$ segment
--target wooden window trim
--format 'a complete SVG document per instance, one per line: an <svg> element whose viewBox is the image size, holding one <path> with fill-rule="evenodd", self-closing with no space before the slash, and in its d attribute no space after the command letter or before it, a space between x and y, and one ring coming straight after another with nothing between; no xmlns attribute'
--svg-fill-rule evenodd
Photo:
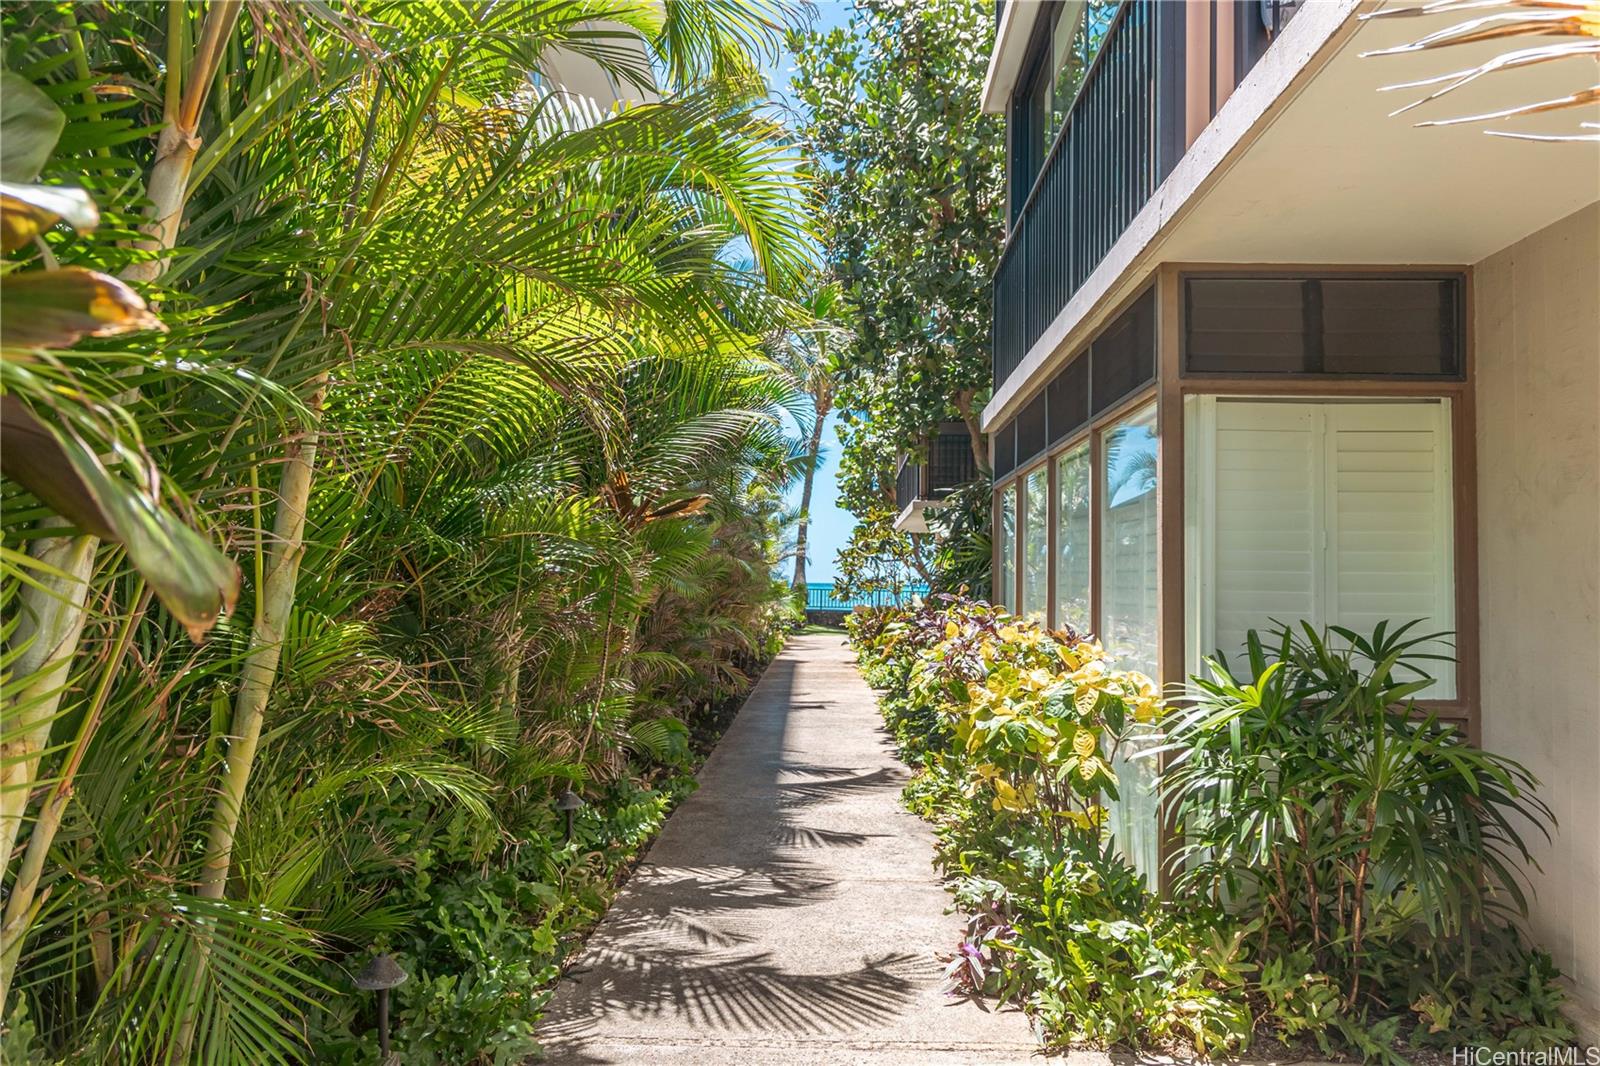
<svg viewBox="0 0 1600 1066"><path fill-rule="evenodd" d="M1057 506L1058 486L1058 457L1048 453L1044 462L1046 469L1046 491L1047 495L1045 520L1047 528L1046 549L1046 603L1045 624L1048 629L1058 628L1057 579L1057 544L1060 525Z"/></svg>

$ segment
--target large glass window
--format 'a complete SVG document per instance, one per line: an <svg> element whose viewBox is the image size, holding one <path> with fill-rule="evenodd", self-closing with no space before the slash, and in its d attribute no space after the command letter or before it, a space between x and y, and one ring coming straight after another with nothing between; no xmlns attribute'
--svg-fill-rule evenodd
<svg viewBox="0 0 1600 1066"><path fill-rule="evenodd" d="M1070 626L1083 634L1093 629L1090 614L1091 556L1091 479L1090 450L1087 441L1057 458L1056 509L1056 583L1057 625Z"/></svg>
<svg viewBox="0 0 1600 1066"><path fill-rule="evenodd" d="M1001 491L1000 498L998 527L996 534L999 567L995 575L994 603L1011 609L1015 599L1016 554L1017 484L1013 482Z"/></svg>
<svg viewBox="0 0 1600 1066"><path fill-rule="evenodd" d="M1023 494L1022 549L1022 596L1019 614L1033 621L1044 622L1047 613L1048 577L1048 467L1041 465L1025 477Z"/></svg>
<svg viewBox="0 0 1600 1066"><path fill-rule="evenodd" d="M1158 623L1156 478L1157 462L1156 411L1150 404L1103 433L1102 463L1101 526L1102 636L1106 649L1123 667L1156 676Z"/></svg>
<svg viewBox="0 0 1600 1066"><path fill-rule="evenodd" d="M1119 666L1157 678L1159 618L1157 591L1157 456L1156 411L1152 403L1105 431L1102 438L1100 571L1102 604L1101 637L1105 647ZM1112 805L1111 828L1122 855L1153 882L1159 868L1159 806L1155 760L1118 758L1114 767L1118 778L1119 801Z"/></svg>

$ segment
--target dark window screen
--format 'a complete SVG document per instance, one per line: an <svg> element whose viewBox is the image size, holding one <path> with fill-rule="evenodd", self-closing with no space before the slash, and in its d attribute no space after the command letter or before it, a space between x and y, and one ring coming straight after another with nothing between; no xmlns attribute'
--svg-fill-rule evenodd
<svg viewBox="0 0 1600 1066"><path fill-rule="evenodd" d="M1046 396L1042 393L1020 411L1016 421L1016 460L1019 465L1046 449L1048 441L1046 428Z"/></svg>
<svg viewBox="0 0 1600 1066"><path fill-rule="evenodd" d="M1082 427L1088 420L1089 354L1085 351L1073 359L1050 383L1047 389L1047 405L1048 437L1052 445L1064 439Z"/></svg>
<svg viewBox="0 0 1600 1066"><path fill-rule="evenodd" d="M1186 370L1198 372L1272 373L1303 372L1307 361L1305 347L1305 282L1289 279L1193 278L1186 282Z"/></svg>
<svg viewBox="0 0 1600 1066"><path fill-rule="evenodd" d="M1017 459L1016 450L1017 424L1015 418L1004 425L995 436L995 448L994 475L997 480L1015 469Z"/></svg>
<svg viewBox="0 0 1600 1066"><path fill-rule="evenodd" d="M1455 280L1329 280L1321 281L1324 370L1329 373L1368 375L1458 375L1461 370L1459 334L1459 286Z"/></svg>
<svg viewBox="0 0 1600 1066"><path fill-rule="evenodd" d="M1185 283L1183 365L1187 373L1330 375L1368 377L1453 377L1461 374L1461 287L1459 278L1380 278L1343 276L1318 278L1188 278Z"/></svg>
<svg viewBox="0 0 1600 1066"><path fill-rule="evenodd" d="M1155 342L1155 309L1154 290L1150 289L1142 296L1094 341L1090 352L1092 385L1090 395L1093 413L1098 415L1155 378L1156 361Z"/></svg>

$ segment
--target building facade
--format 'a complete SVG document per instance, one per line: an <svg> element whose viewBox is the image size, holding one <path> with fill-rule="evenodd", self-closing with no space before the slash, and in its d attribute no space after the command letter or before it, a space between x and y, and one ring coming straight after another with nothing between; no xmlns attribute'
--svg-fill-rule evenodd
<svg viewBox="0 0 1600 1066"><path fill-rule="evenodd" d="M1503 41L1375 56L1465 16L1363 19L1382 4L1256 0L1008 0L999 5L984 106L1008 116L1010 232L994 281L994 394L984 413L995 476L995 598L1020 614L1093 632L1123 664L1177 684L1217 652L1236 658L1249 629L1300 620L1370 631L1378 621L1422 619L1456 661L1424 695L1429 706L1478 741L1529 766L1561 823L1533 871L1532 932L1570 976L1579 1020L1600 1006L1600 439L1600 143L1532 138L1568 133L1600 113L1564 110L1488 125L1529 137L1488 136L1482 122L1420 128L1414 122L1557 98L1593 83L1593 59L1560 60L1477 80L1414 114L1390 115L1433 86L1388 93L1385 87L1437 78L1518 46ZM1118 839L1141 868L1156 871L1163 843L1151 771L1125 768Z"/></svg>

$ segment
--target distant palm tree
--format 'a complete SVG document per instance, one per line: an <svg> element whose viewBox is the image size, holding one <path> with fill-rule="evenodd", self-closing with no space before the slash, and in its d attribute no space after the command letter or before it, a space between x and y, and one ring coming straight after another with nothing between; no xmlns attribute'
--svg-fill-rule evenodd
<svg viewBox="0 0 1600 1066"><path fill-rule="evenodd" d="M849 333L833 321L840 308L842 290L835 282L816 287L799 301L811 319L801 327L788 332L779 354L779 362L811 400L812 418L806 445L802 497L797 520L793 588L798 591L806 588L806 568L810 515L816 470L820 460L822 432L834 401L837 348L848 341Z"/></svg>

